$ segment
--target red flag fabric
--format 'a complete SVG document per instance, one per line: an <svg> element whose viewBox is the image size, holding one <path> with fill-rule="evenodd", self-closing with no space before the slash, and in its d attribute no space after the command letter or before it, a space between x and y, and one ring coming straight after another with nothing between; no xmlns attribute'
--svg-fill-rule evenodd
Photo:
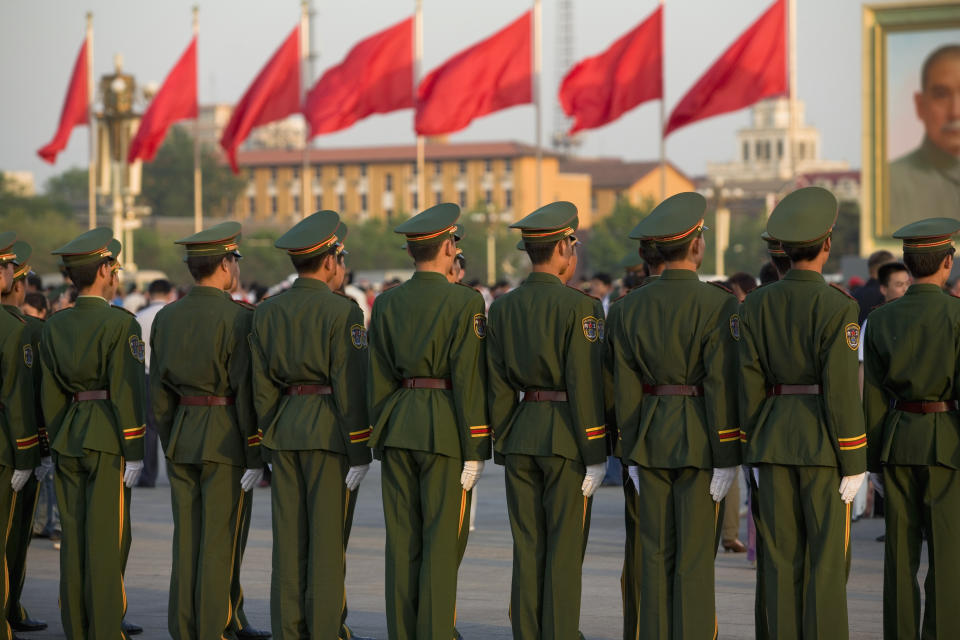
<svg viewBox="0 0 960 640"><path fill-rule="evenodd" d="M440 135L464 129L475 118L512 106L532 102L531 12L529 11L497 33L454 56L424 78L418 88L415 128L419 135Z"/></svg>
<svg viewBox="0 0 960 640"><path fill-rule="evenodd" d="M304 111L311 137L347 128L359 120L376 113L384 113L413 107L413 18L409 18L373 35L355 45L340 64L328 69L308 93Z"/></svg>
<svg viewBox="0 0 960 640"><path fill-rule="evenodd" d="M132 163L140 157L148 162L153 160L170 126L179 120L196 118L198 113L197 98L197 40L196 35L166 78L144 114L137 132L130 145L127 162Z"/></svg>
<svg viewBox="0 0 960 640"><path fill-rule="evenodd" d="M617 40L604 52L580 61L564 76L559 93L559 100L566 114L575 119L569 134L586 129L597 128L615 120L623 114L644 102L662 98L662 5L635 28Z"/></svg>
<svg viewBox="0 0 960 640"><path fill-rule="evenodd" d="M235 159L237 150L253 128L285 117L300 110L300 29L298 25L261 70L235 107L230 120L222 133L220 144L227 154L228 160L234 173L240 173Z"/></svg>
<svg viewBox="0 0 960 640"><path fill-rule="evenodd" d="M37 152L40 157L47 162L53 164L57 156L67 145L71 132L75 126L88 125L89 90L88 77L87 43L85 39L76 60L63 104L58 128L52 140Z"/></svg>
<svg viewBox="0 0 960 640"><path fill-rule="evenodd" d="M737 110L753 104L765 98L786 94L788 90L787 65L786 0L776 0L765 13L748 28L699 79L673 109L664 131L664 137L679 128L705 118Z"/></svg>

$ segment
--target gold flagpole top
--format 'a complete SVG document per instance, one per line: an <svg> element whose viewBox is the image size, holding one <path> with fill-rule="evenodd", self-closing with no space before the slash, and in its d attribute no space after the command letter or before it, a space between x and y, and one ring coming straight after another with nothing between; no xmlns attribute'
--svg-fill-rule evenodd
<svg viewBox="0 0 960 640"><path fill-rule="evenodd" d="M198 32L198 20L199 6L195 4L192 8L192 25L193 33L195 36Z"/></svg>

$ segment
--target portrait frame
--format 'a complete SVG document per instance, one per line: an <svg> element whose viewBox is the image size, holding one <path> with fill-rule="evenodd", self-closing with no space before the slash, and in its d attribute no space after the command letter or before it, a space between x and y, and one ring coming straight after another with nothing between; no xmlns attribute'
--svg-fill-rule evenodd
<svg viewBox="0 0 960 640"><path fill-rule="evenodd" d="M903 33L960 29L960 3L956 0L928 0L920 2L903 2L862 5L862 162L860 240L861 254L866 255L877 249L888 249L899 254L900 244L891 237L890 219L888 197L889 190L888 125L888 35Z"/></svg>

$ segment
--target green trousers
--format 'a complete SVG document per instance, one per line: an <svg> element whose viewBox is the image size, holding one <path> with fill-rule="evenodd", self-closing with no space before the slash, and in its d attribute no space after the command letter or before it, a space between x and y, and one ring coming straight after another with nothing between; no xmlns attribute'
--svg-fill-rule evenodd
<svg viewBox="0 0 960 640"><path fill-rule="evenodd" d="M344 531L343 535L344 555L348 544L351 531L354 513L359 491L356 490L349 493L346 505L346 510L344 520ZM348 608L345 593L344 595L343 610L341 618L341 625L337 640L352 640L353 634L351 628L347 625L346 620L348 613ZM344 566L344 575L346 568L345 563Z"/></svg>
<svg viewBox="0 0 960 640"><path fill-rule="evenodd" d="M957 616L960 609L960 545L960 471L940 466L884 466L886 538L884 572L884 639L944 639L957 637ZM925 602L921 627L921 603L917 579L924 533L927 541L928 569L924 584Z"/></svg>
<svg viewBox="0 0 960 640"><path fill-rule="evenodd" d="M814 639L845 640L848 636L846 585L849 547L850 506L843 503L838 492L841 477L838 469L830 467L801 467L761 464L759 468L758 511L757 527L759 544L763 547L762 583L766 594L767 625L770 636L779 640Z"/></svg>
<svg viewBox="0 0 960 640"><path fill-rule="evenodd" d="M244 505L250 501L250 494L240 491L240 480L244 469L233 465L205 462L201 464L181 464L168 461L168 476L170 481L174 524L173 555L168 611L168 630L174 640L216 640L224 636L230 638L235 634L228 630L233 615L235 601L230 589L239 551Z"/></svg>
<svg viewBox="0 0 960 640"><path fill-rule="evenodd" d="M273 568L271 584L271 616L273 637L279 640L298 640L302 638L335 638L341 629L345 595L343 580L334 579L345 574L345 524L350 493L343 483L349 466L345 455L314 449L310 451L272 451L273 473L271 483L273 518Z"/></svg>
<svg viewBox="0 0 960 640"><path fill-rule="evenodd" d="M7 605L7 620L12 623L17 623L30 617L20 600L25 581L27 553L33 532L33 524L39 493L39 484L32 474L27 483L17 495L10 521L10 527L6 544L6 564L8 575L9 591Z"/></svg>
<svg viewBox="0 0 960 640"><path fill-rule="evenodd" d="M230 590L232 614L228 629L234 636L240 630L250 626L244 611L244 596L241 581L241 569L249 534L252 518L252 508L253 490L245 494L241 510L238 545L238 551L234 556L234 560Z"/></svg>
<svg viewBox="0 0 960 640"><path fill-rule="evenodd" d="M638 545L637 544L637 505L638 495L628 472L628 465L622 464L622 483L625 505L624 512L625 534L624 560L621 575L621 587L623 618L623 640L635 640L637 636L637 618L640 594Z"/></svg>
<svg viewBox="0 0 960 640"><path fill-rule="evenodd" d="M60 606L63 629L68 640L91 640L125 638L121 628L121 622L126 610L126 596L123 581L123 555L122 542L125 526L125 494L123 482L123 458L118 455L89 450L81 458L58 455L55 481L58 504L60 508L62 535L60 555ZM8 473L0 482L10 482Z"/></svg>
<svg viewBox="0 0 960 640"><path fill-rule="evenodd" d="M754 520L755 530L755 556L756 580L754 609L755 625L755 640L769 640L771 636L767 625L766 598L763 578L765 574L763 547L758 524L759 505L758 488L753 467L744 467L750 496L751 516Z"/></svg>
<svg viewBox="0 0 960 640"><path fill-rule="evenodd" d="M516 640L575 640L579 637L578 628L580 612L582 565L586 539L588 535L591 500L583 496L581 488L585 471L581 463L560 457L507 454L505 458L506 497L513 538L513 563L510 614L513 636Z"/></svg>
<svg viewBox="0 0 960 640"><path fill-rule="evenodd" d="M470 495L461 487L460 480L463 464L461 460L421 451L388 448L383 451L381 462L382 495L386 530L385 585L387 627L390 640L451 640L455 628L457 579L460 550L468 533Z"/></svg>

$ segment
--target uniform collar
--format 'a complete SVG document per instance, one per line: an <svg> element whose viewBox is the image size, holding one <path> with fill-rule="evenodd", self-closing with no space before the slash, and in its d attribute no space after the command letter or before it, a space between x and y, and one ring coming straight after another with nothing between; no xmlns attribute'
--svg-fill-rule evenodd
<svg viewBox="0 0 960 640"><path fill-rule="evenodd" d="M696 272L688 269L666 269L660 274L660 279L665 280L699 280L698 276Z"/></svg>
<svg viewBox="0 0 960 640"><path fill-rule="evenodd" d="M531 272L526 278L525 283L534 283L564 285L562 282L556 275L544 272Z"/></svg>
<svg viewBox="0 0 960 640"><path fill-rule="evenodd" d="M224 297L230 297L228 293L218 288L214 287L199 285L195 285L190 290L187 295L192 296L201 296Z"/></svg>
<svg viewBox="0 0 960 640"><path fill-rule="evenodd" d="M911 284L905 294L906 295L931 294L943 294L945 293L942 288L934 284L928 283L922 283L918 284Z"/></svg>
<svg viewBox="0 0 960 640"><path fill-rule="evenodd" d="M960 159L936 146L929 138L925 136L920 149L925 160L937 168L943 170L947 170L955 168L960 164Z"/></svg>
<svg viewBox="0 0 960 640"><path fill-rule="evenodd" d="M448 282L446 276L440 272L430 271L415 271L411 279L412 280L435 281L441 281Z"/></svg>
<svg viewBox="0 0 960 640"><path fill-rule="evenodd" d="M311 278L298 277L293 283L292 288L303 289L310 289L322 291L330 291L330 287L322 280Z"/></svg>
<svg viewBox="0 0 960 640"><path fill-rule="evenodd" d="M20 318L24 318L26 316L22 312L17 306L8 304L1 305L8 311L12 314Z"/></svg>
<svg viewBox="0 0 960 640"><path fill-rule="evenodd" d="M79 295L76 301L76 307L87 307L110 306L110 303L105 299L99 296L89 295Z"/></svg>
<svg viewBox="0 0 960 640"><path fill-rule="evenodd" d="M800 281L825 283L825 280L821 273L815 271L803 269L797 269L791 268L783 277L782 279Z"/></svg>

